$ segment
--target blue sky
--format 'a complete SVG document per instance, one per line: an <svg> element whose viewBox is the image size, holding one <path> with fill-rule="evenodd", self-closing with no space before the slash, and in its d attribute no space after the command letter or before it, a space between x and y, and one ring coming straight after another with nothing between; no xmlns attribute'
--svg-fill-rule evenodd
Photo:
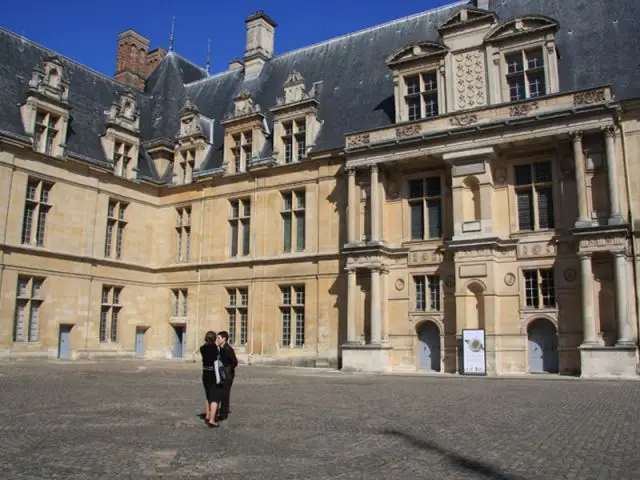
<svg viewBox="0 0 640 480"><path fill-rule="evenodd" d="M278 23L275 41L276 54L284 52L449 3L454 0L339 0L307 1L281 0L276 2L263 0L225 1L213 0L185 2L165 0L114 0L98 3L76 0L46 0L16 1L6 0L2 8L0 25L107 75L113 75L118 33L131 27L151 40L151 47L167 47L173 14L176 18L175 51L196 63L204 66L206 58L207 40L212 39L212 73L225 70L230 59L242 56L244 51L245 31L244 19L256 10L262 9Z"/></svg>

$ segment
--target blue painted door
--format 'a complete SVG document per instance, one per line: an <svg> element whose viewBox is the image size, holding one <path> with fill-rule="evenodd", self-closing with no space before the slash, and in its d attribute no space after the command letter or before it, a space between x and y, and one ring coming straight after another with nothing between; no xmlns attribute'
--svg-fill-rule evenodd
<svg viewBox="0 0 640 480"><path fill-rule="evenodd" d="M552 323L545 319L539 319L531 323L528 330L529 369L530 373L558 373L558 355L557 336L555 327Z"/></svg>
<svg viewBox="0 0 640 480"><path fill-rule="evenodd" d="M438 328L433 322L427 322L421 329L419 333L419 365L420 369L440 372L441 367L440 342L440 333Z"/></svg>
<svg viewBox="0 0 640 480"><path fill-rule="evenodd" d="M183 358L185 350L186 342L186 336L185 332L186 328L183 326L174 326L174 333L175 331L174 341L173 358Z"/></svg>
<svg viewBox="0 0 640 480"><path fill-rule="evenodd" d="M58 358L62 359L66 359L70 358L70 337L71 325L60 325L59 330L59 339Z"/></svg>
<svg viewBox="0 0 640 480"><path fill-rule="evenodd" d="M140 356L140 357L144 356L145 349L144 346L144 339L145 331L141 329L137 329L136 332L136 356Z"/></svg>

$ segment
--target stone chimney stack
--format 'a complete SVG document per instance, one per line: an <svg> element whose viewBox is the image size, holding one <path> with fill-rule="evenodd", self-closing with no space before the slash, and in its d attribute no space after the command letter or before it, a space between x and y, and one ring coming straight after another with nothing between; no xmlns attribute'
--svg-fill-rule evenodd
<svg viewBox="0 0 640 480"><path fill-rule="evenodd" d="M476 0L476 7L479 9L489 10L489 0Z"/></svg>
<svg viewBox="0 0 640 480"><path fill-rule="evenodd" d="M273 20L262 11L258 11L246 18L246 43L244 60L245 66L245 76L251 76L259 74L265 62L273 57L274 49L274 41L275 29L277 25Z"/></svg>

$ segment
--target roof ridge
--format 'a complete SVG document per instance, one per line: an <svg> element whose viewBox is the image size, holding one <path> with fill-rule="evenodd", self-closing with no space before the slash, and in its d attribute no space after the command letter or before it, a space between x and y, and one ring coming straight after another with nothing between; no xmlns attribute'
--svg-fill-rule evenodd
<svg viewBox="0 0 640 480"><path fill-rule="evenodd" d="M198 65L184 56L174 51L171 51L166 54L167 58L170 55L178 57L182 60L194 67L200 70L204 73L207 73L205 68Z"/></svg>
<svg viewBox="0 0 640 480"><path fill-rule="evenodd" d="M203 78L189 83L185 83L184 86L190 86L215 78L228 74L233 73L236 71L227 69L220 72L214 74L210 74L206 77Z"/></svg>
<svg viewBox="0 0 640 480"><path fill-rule="evenodd" d="M125 88L131 88L130 86L119 81L114 78L85 65L65 55L50 49L26 37L4 27L0 26L0 32L3 32L19 40L30 44L35 47L48 53L59 57L70 63L71 63L80 68L93 74ZM147 95L146 92L137 90L137 92L143 95Z"/></svg>

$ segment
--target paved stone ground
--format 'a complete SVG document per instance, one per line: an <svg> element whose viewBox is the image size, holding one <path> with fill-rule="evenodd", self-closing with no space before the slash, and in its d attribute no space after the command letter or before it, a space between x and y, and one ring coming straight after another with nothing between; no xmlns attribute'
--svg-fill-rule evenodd
<svg viewBox="0 0 640 480"><path fill-rule="evenodd" d="M0 477L10 479L190 479L194 478L253 479L613 479L640 479L640 382L410 377L357 375L318 370L241 367L233 390L231 418L218 429L207 429L200 418L204 399L198 364L121 361L96 363L0 363Z"/></svg>

